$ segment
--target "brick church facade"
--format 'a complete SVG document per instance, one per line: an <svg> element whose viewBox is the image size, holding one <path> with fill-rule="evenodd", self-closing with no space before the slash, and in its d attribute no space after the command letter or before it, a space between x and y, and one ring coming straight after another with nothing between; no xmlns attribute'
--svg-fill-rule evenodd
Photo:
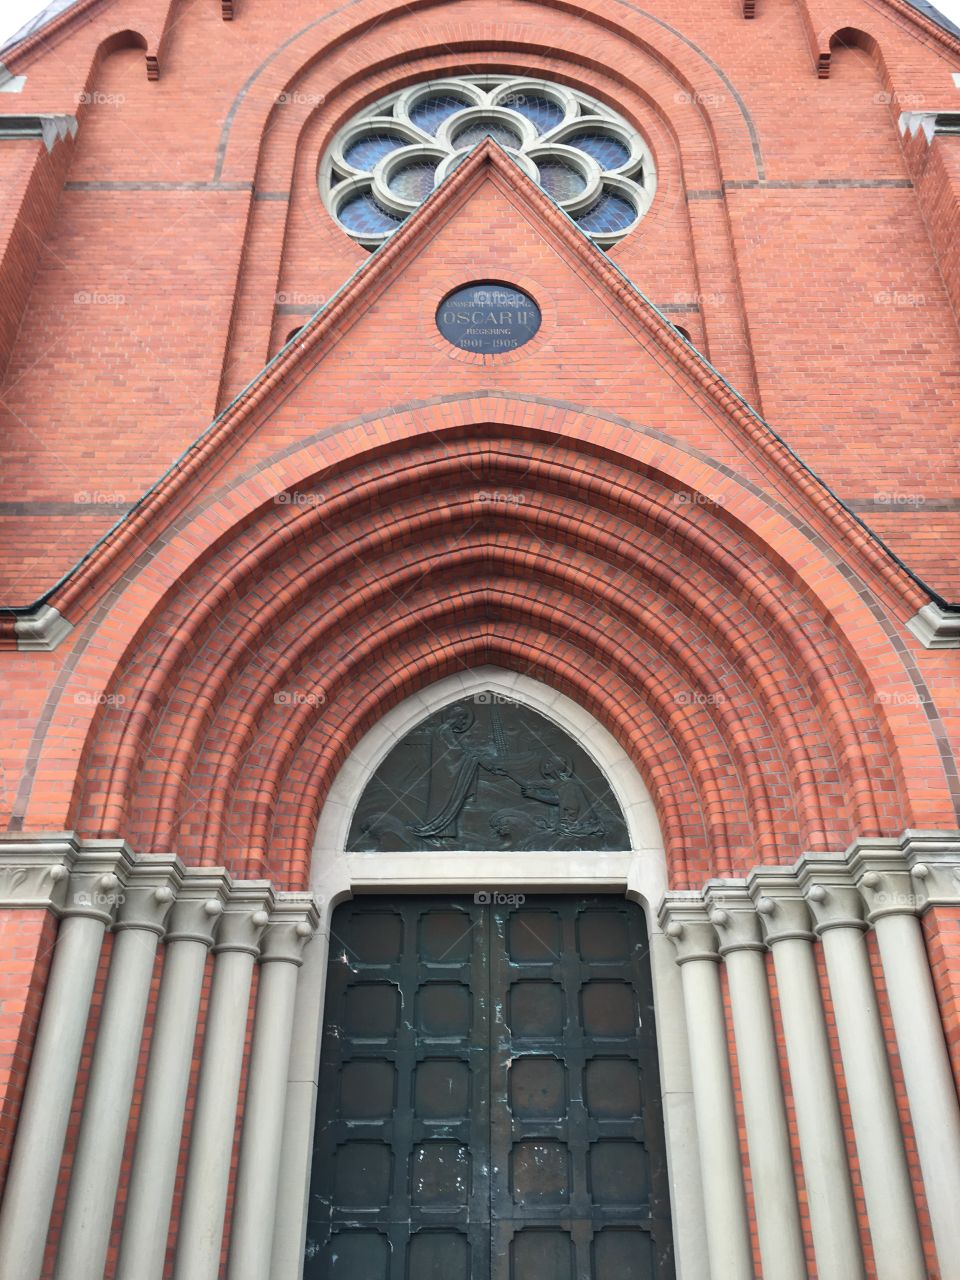
<svg viewBox="0 0 960 1280"><path fill-rule="evenodd" d="M0 1276L61 1280L960 1280L960 327L960 32L919 0L417 0L73 0L0 51Z"/></svg>

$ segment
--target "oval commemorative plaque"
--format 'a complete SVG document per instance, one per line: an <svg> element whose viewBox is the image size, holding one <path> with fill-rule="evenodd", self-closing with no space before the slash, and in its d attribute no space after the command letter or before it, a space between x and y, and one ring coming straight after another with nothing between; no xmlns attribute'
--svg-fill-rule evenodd
<svg viewBox="0 0 960 1280"><path fill-rule="evenodd" d="M514 350L532 339L540 327L541 315L539 307L527 294L508 285L494 282L479 282L464 286L447 295L438 308L436 320L439 331L452 344L462 350L484 354L495 354Z"/></svg>

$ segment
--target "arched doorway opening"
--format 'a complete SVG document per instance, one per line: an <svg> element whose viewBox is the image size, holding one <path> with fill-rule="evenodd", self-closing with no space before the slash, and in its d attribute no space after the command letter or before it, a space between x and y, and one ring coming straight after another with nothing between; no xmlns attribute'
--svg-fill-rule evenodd
<svg viewBox="0 0 960 1280"><path fill-rule="evenodd" d="M316 1067L319 1104L304 1094L301 1187L309 1186L301 1236L306 1277L368 1276L521 1277L542 1274L546 1258L557 1276L672 1277L680 1223L687 1223L681 1254L700 1252L700 1195L682 1004L671 950L653 916L666 883L662 842L650 797L621 745L579 705L529 677L488 666L432 684L390 711L358 744L337 776L320 819L312 881L327 910L325 936L310 947L298 1002L298 1051Z"/></svg>

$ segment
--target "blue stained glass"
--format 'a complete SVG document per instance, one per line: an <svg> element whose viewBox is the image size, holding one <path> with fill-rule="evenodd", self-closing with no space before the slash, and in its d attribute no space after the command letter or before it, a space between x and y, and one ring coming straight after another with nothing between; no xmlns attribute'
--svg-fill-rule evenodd
<svg viewBox="0 0 960 1280"><path fill-rule="evenodd" d="M432 161L414 161L402 165L394 171L389 180L389 186L392 192L404 199L414 201L423 201L433 190L435 181L436 163Z"/></svg>
<svg viewBox="0 0 960 1280"><path fill-rule="evenodd" d="M458 148L472 147L489 135L504 148L518 148L521 144L521 139L518 133L499 120L475 119L458 131L453 141L454 146Z"/></svg>
<svg viewBox="0 0 960 1280"><path fill-rule="evenodd" d="M550 159L538 163L540 185L554 200L561 201L571 198L583 192L586 187L586 180L575 167L560 160Z"/></svg>
<svg viewBox="0 0 960 1280"><path fill-rule="evenodd" d="M542 134L560 123L565 115L564 109L557 103L545 97L519 91L509 93L499 101L498 106L513 110L533 123L538 133Z"/></svg>
<svg viewBox="0 0 960 1280"><path fill-rule="evenodd" d="M575 134L565 140L565 144L576 147L592 157L599 163L602 169L609 170L616 169L627 163L630 157L630 152L627 146L617 138L599 132L583 131Z"/></svg>
<svg viewBox="0 0 960 1280"><path fill-rule="evenodd" d="M362 191L344 201L338 208L337 215L342 224L349 230L361 234L378 234L395 230L398 225L404 221L403 216L389 212L376 202L369 191Z"/></svg>
<svg viewBox="0 0 960 1280"><path fill-rule="evenodd" d="M356 169L367 172L371 171L378 160L387 154L408 144L408 140L397 134L381 133L374 133L359 138L350 144L344 153L345 160Z"/></svg>
<svg viewBox="0 0 960 1280"><path fill-rule="evenodd" d="M633 223L637 216L637 210L630 200L620 194L605 188L600 197L590 208L581 214L575 215L575 219L582 230L591 235L616 233L625 229Z"/></svg>
<svg viewBox="0 0 960 1280"><path fill-rule="evenodd" d="M468 100L449 94L435 94L423 98L414 104L408 113L410 120L431 135L435 135L441 124L452 115L469 105Z"/></svg>

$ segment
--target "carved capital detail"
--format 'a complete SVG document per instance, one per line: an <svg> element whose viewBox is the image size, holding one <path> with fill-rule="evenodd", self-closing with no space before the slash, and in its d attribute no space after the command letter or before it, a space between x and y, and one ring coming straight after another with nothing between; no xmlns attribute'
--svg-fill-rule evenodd
<svg viewBox="0 0 960 1280"><path fill-rule="evenodd" d="M142 855L128 876L114 926L114 932L130 929L140 929L163 936L166 919L184 878L184 869L175 855Z"/></svg>
<svg viewBox="0 0 960 1280"><path fill-rule="evenodd" d="M716 929L710 920L706 903L700 893L677 891L666 893L658 916L664 932L674 944L677 955L677 963L681 965L696 960L720 963L719 941Z"/></svg>
<svg viewBox="0 0 960 1280"><path fill-rule="evenodd" d="M183 871L183 881L168 915L165 940L168 944L184 941L198 942L207 947L212 947L215 939L215 931L231 887L230 875L224 869L204 867L186 867Z"/></svg>
<svg viewBox="0 0 960 1280"><path fill-rule="evenodd" d="M303 961L303 949L316 932L320 921L320 910L312 895L293 893L278 893L260 945L260 963L285 962L300 966Z"/></svg>
<svg viewBox="0 0 960 1280"><path fill-rule="evenodd" d="M260 940L269 921L274 902L274 896L269 881L263 880L237 882L233 884L216 928L215 954L230 952L243 952L258 956L260 949Z"/></svg>
<svg viewBox="0 0 960 1280"><path fill-rule="evenodd" d="M766 947L760 916L745 883L716 882L709 885L706 894L709 910L709 917L719 936L720 942L720 954L724 956L739 951L765 951Z"/></svg>

